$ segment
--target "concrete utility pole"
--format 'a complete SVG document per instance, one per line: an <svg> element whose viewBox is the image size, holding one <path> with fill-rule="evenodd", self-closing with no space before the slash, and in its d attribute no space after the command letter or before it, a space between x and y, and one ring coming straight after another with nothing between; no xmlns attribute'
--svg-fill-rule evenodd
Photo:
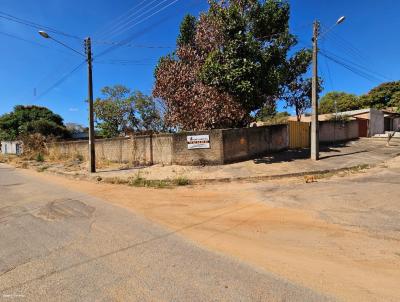
<svg viewBox="0 0 400 302"><path fill-rule="evenodd" d="M95 146L94 116L93 99L93 94L92 71L92 64L93 60L92 58L91 41L90 37L86 38L84 41L85 54L80 52L62 42L57 40L52 37L46 32L41 30L39 33L42 37L46 39L50 39L61 45L82 56L85 57L88 65L88 91L89 113L89 161L90 159L89 172L94 174L96 171Z"/></svg>
<svg viewBox="0 0 400 302"><path fill-rule="evenodd" d="M94 119L93 96L92 68L92 58L91 41L90 36L84 40L85 48L85 52L87 56L88 70L88 91L89 113L89 157L90 165L89 169L90 173L95 173L96 171L95 145L95 140Z"/></svg>
<svg viewBox="0 0 400 302"><path fill-rule="evenodd" d="M312 106L311 129L311 160L319 160L319 138L318 105L318 67L317 63L318 55L318 41L319 31L320 25L318 21L315 21L313 28L313 64L312 87Z"/></svg>

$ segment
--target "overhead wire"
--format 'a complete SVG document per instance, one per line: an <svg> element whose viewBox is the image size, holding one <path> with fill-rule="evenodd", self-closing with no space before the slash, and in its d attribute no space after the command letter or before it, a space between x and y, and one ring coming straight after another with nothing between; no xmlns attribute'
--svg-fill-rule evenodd
<svg viewBox="0 0 400 302"><path fill-rule="evenodd" d="M38 95L36 99L38 99L42 97L61 84L84 65L86 61L84 61L81 63L60 79L57 81L51 86L39 95ZM129 43L132 38L130 38L117 45L114 45L104 51L94 58L92 59L94 60L101 56L106 54L127 43ZM174 0L174 1L158 10L150 15L137 22L135 25L142 23L150 18L155 15L159 13L178 1L179 0ZM137 36L138 34L134 35Z"/></svg>
<svg viewBox="0 0 400 302"><path fill-rule="evenodd" d="M129 14L117 22L104 32L100 35L99 39L106 36L111 36L111 34L122 26L123 26L136 19L142 15L137 16L137 14L141 12L144 9L148 7L152 4L158 0L152 0L145 5L141 7L137 10L134 12ZM146 1L142 1L139 5L138 5L133 8L137 8Z"/></svg>
<svg viewBox="0 0 400 302"><path fill-rule="evenodd" d="M148 45L138 44L128 43L124 43L120 41L105 41L93 40L92 42L93 44L108 45L120 45L126 47L137 48L156 49L171 49L175 48L175 46L157 45Z"/></svg>
<svg viewBox="0 0 400 302"><path fill-rule="evenodd" d="M97 36L103 36L107 34L108 31L112 29L123 20L126 18L129 18L131 12L147 1L148 0L143 0L143 1L127 10L127 11L106 24L100 29L94 33L92 35L93 38Z"/></svg>
<svg viewBox="0 0 400 302"><path fill-rule="evenodd" d="M391 78L367 67L365 67L365 66L351 61L345 58L339 56L329 51L324 49L320 49L320 51L324 52L324 53L329 55L348 64L348 65L352 65L357 68L371 74L376 75L383 79L384 80L388 80L388 81L392 80Z"/></svg>
<svg viewBox="0 0 400 302"><path fill-rule="evenodd" d="M180 0L174 0L170 3L164 6L158 10L152 13L151 12L156 8L167 1L168 0L164 0L159 3L153 7L140 14L133 19L128 21L128 22L114 31L110 33L110 37L114 37L118 36L127 31L142 23L156 14L157 14L174 4ZM147 13L151 13L150 15L146 16L140 20L139 17L141 17L147 14Z"/></svg>
<svg viewBox="0 0 400 302"><path fill-rule="evenodd" d="M100 57L115 50L124 45L128 44L132 39L137 37L141 34L144 34L149 29L145 29L140 33L136 33L133 35L129 36L129 37L122 41L117 45L113 45L103 51L98 55L95 58L95 59ZM174 1L158 10L150 15L146 17L134 24L134 26L138 25L142 23L150 18L163 11L169 7L174 4L180 0L174 0ZM160 21L160 23L164 21L165 19Z"/></svg>
<svg viewBox="0 0 400 302"><path fill-rule="evenodd" d="M59 30L52 27L47 26L28 20L20 18L4 12L0 10L0 18L7 20L37 29L42 29L56 34L65 36L71 38L82 40L82 38L78 37L78 36L67 33L64 32Z"/></svg>
<svg viewBox="0 0 400 302"><path fill-rule="evenodd" d="M25 42L38 46L45 48L49 48L49 47L45 45L32 40L29 40L13 34L0 31L0 35L1 34L5 36Z"/></svg>
<svg viewBox="0 0 400 302"><path fill-rule="evenodd" d="M324 62L327 70L328 78L331 89L332 90L334 90L333 82L330 70L328 59L324 57ZM324 41L322 41L323 46L324 45Z"/></svg>
<svg viewBox="0 0 400 302"><path fill-rule="evenodd" d="M352 72L355 74L359 75L359 76L372 82L381 82L381 80L373 75L366 72L348 64L340 60L329 55L322 51L320 51L320 54L330 60L334 62Z"/></svg>
<svg viewBox="0 0 400 302"><path fill-rule="evenodd" d="M36 100L40 99L41 98L60 85L64 82L73 74L85 65L86 61L83 61L78 65L74 67L71 71L66 74L61 78L53 84L47 89L38 95L35 99Z"/></svg>

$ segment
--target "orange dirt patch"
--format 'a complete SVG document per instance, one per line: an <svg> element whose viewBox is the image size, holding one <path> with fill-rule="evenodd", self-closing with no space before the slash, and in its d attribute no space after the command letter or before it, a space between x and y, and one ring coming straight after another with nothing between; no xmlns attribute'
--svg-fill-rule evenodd
<svg viewBox="0 0 400 302"><path fill-rule="evenodd" d="M228 184L170 189L151 189L93 183L84 181L68 180L60 177L34 173L36 177L43 177L50 181L97 197L140 214L153 221L163 225L204 247L234 257L294 282L346 301L400 301L399 281L400 277L400 245L398 240L374 236L363 229L356 230L323 221L313 211L273 207L259 201L253 185L233 183Z"/></svg>

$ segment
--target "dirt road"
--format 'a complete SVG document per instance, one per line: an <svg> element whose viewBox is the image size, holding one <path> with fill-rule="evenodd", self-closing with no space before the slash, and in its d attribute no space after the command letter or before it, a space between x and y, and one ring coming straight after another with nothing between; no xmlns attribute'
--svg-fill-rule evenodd
<svg viewBox="0 0 400 302"><path fill-rule="evenodd" d="M301 179L282 181L251 183L235 183L168 189L147 189L74 181L47 175L39 176L48 181L104 199L111 203L128 209L175 231L199 245L213 251L232 256L295 283L341 300L350 301L400 301L400 295L400 217L400 157L388 162L386 166L372 169L363 174L343 177L334 177L307 184Z"/></svg>
<svg viewBox="0 0 400 302"><path fill-rule="evenodd" d="M35 175L24 175L19 171L0 164L0 301L165 301L331 301L331 299L307 288L294 284L265 271L229 257L201 248L173 232L148 221L126 209L112 205L102 200L72 189L69 183L57 179L62 185L48 181Z"/></svg>

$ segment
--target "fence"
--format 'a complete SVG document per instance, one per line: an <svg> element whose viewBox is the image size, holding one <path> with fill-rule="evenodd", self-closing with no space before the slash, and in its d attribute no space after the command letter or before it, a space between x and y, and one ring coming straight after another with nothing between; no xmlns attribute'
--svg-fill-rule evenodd
<svg viewBox="0 0 400 302"><path fill-rule="evenodd" d="M310 147L310 124L309 122L305 122L289 121L288 123L289 135L289 148L293 149L306 148Z"/></svg>
<svg viewBox="0 0 400 302"><path fill-rule="evenodd" d="M353 120L344 122L338 121L319 121L319 137L320 143L331 143L350 140L360 137L360 123L364 121ZM289 149L310 148L310 135L311 127L309 122L288 121L289 141Z"/></svg>

